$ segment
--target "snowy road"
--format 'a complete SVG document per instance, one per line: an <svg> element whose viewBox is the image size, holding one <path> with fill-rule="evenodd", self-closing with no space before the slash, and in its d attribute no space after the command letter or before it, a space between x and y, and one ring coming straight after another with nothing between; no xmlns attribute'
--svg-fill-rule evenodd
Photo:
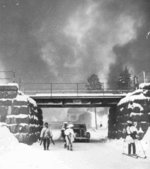
<svg viewBox="0 0 150 169"><path fill-rule="evenodd" d="M55 169L130 169L128 168L137 169L148 169L150 166L150 159L136 159L126 156L121 155L122 149L122 145L120 144L108 142L106 143L95 142L91 143L74 143L74 151L67 151L67 150L63 148L63 143L58 141L54 147L52 144L49 151L43 151L42 147L37 143L31 146L23 145L22 144L15 149L15 151L11 151L0 155L0 169L11 169L9 168L18 169L44 169L48 168Z"/></svg>

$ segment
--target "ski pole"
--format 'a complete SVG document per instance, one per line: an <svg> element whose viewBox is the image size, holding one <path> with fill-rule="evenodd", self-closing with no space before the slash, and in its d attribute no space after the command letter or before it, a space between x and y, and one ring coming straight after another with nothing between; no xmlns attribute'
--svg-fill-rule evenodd
<svg viewBox="0 0 150 169"><path fill-rule="evenodd" d="M126 153L124 152L125 146L126 138L124 138L123 143L123 153Z"/></svg>
<svg viewBox="0 0 150 169"><path fill-rule="evenodd" d="M140 140L139 141L140 145L144 155L144 158L147 158L145 151Z"/></svg>
<svg viewBox="0 0 150 169"><path fill-rule="evenodd" d="M125 136L126 132L125 126L124 125L123 132L124 136L123 145L123 153L125 153L126 140L126 134Z"/></svg>

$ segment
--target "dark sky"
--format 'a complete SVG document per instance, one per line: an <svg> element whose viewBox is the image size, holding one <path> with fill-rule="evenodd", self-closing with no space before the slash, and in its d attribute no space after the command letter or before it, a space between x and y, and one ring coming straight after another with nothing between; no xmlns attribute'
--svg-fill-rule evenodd
<svg viewBox="0 0 150 169"><path fill-rule="evenodd" d="M137 74L144 70L149 72L150 60L150 38L146 40L146 35L150 30L150 0L0 0L0 65L2 71L13 70L16 72L17 77L21 77L23 81L46 82L85 82L88 76L95 72L102 81L106 81L111 77L121 70L123 66L128 66L133 73Z"/></svg>

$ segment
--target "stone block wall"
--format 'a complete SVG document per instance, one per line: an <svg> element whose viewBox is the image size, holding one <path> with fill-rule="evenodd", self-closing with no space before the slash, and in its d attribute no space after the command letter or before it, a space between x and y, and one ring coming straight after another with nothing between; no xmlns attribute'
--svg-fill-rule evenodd
<svg viewBox="0 0 150 169"><path fill-rule="evenodd" d="M10 94L8 95L7 96L6 92L4 92L7 97L3 98L5 96L1 94L0 97L0 121L6 123L6 125L9 129L16 137L19 141L24 143L31 144L36 141L39 137L40 133L43 123L42 110L39 108L37 106L35 101L28 97L18 91L18 88L14 88L16 89L16 92L13 91L13 94L11 94L11 88L13 85L9 88L7 84L7 92ZM1 85L0 88L0 93L2 92L1 89ZM15 96L14 94L15 92Z"/></svg>
<svg viewBox="0 0 150 169"><path fill-rule="evenodd" d="M146 84L146 88L144 83L139 88L139 89L129 94L118 103L117 109L116 114L117 112L116 119L116 133L115 137L118 138L123 138L126 136L125 131L125 130L127 126L127 121L130 120L135 123L137 124L137 128L139 131L139 135L141 140L142 139L147 130L150 125L150 84Z"/></svg>

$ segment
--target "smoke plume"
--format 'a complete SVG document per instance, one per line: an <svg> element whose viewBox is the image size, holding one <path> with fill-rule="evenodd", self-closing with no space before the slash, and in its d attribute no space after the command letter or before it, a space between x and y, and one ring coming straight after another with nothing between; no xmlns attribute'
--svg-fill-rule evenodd
<svg viewBox="0 0 150 169"><path fill-rule="evenodd" d="M60 0L2 0L0 3L0 63L2 71L12 70L16 72L17 77L21 77L23 81L46 82L85 82L88 76L94 73L98 74L100 80L106 82L118 72L124 65L128 65L135 73L139 72L143 70L149 71L149 49L150 40L145 38L146 34L150 30L149 19L149 11L150 4L148 0L128 0L124 1L116 0Z"/></svg>

